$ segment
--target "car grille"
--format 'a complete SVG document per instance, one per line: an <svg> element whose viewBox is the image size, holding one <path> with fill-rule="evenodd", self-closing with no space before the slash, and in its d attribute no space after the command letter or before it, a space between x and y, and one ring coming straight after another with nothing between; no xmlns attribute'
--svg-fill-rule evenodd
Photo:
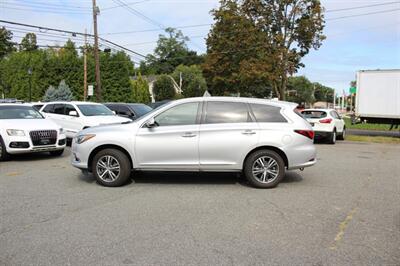
<svg viewBox="0 0 400 266"><path fill-rule="evenodd" d="M57 137L57 131L55 130L40 130L36 131L31 131L30 134L31 139L34 146L53 145L56 143Z"/></svg>

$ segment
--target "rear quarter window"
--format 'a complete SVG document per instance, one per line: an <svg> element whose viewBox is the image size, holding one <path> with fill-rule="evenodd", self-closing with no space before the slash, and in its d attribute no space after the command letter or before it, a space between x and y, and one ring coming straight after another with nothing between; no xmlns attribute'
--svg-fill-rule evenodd
<svg viewBox="0 0 400 266"><path fill-rule="evenodd" d="M255 117L257 122L273 122L278 123L287 122L287 121L283 116L280 111L281 111L281 108L279 107L269 105L261 104L250 104L250 106Z"/></svg>

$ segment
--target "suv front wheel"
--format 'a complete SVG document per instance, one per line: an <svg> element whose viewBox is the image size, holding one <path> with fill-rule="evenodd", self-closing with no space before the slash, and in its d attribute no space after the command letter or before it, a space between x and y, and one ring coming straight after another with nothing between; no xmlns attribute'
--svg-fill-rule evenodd
<svg viewBox="0 0 400 266"><path fill-rule="evenodd" d="M277 153L271 150L260 150L251 154L247 159L244 166L244 173L247 179L253 187L262 188L272 188L278 185L283 178L285 174L285 165L283 160L281 156Z"/></svg>
<svg viewBox="0 0 400 266"><path fill-rule="evenodd" d="M105 186L111 187L115 187L124 185L129 180L131 172L131 164L128 158L124 153L119 150L115 149L105 149L98 152L94 157L92 164L92 172L96 178L97 182Z"/></svg>

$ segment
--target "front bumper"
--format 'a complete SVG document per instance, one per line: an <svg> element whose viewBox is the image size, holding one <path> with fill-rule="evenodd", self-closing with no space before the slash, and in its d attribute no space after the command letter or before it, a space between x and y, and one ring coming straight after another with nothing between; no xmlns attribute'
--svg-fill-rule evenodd
<svg viewBox="0 0 400 266"><path fill-rule="evenodd" d="M6 146L7 153L12 154L19 154L39 152L46 152L60 150L64 149L66 146L66 138L64 134L61 134L57 139L55 144L49 145L45 145L37 146L33 145L33 144L29 136L8 136L5 144Z"/></svg>
<svg viewBox="0 0 400 266"><path fill-rule="evenodd" d="M75 139L76 138L72 139L71 148L71 165L82 170L87 170L88 168L88 164L91 148L87 147L85 149L86 143L78 144L76 144Z"/></svg>

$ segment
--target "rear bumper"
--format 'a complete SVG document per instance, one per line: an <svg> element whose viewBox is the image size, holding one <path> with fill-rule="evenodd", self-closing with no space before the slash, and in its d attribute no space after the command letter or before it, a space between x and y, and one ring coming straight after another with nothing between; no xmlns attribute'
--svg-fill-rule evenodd
<svg viewBox="0 0 400 266"><path fill-rule="evenodd" d="M317 160L315 159L311 160L313 161L309 161L305 163L293 166L288 168L288 170L292 170L299 169L303 168L310 167L316 164Z"/></svg>
<svg viewBox="0 0 400 266"><path fill-rule="evenodd" d="M332 133L331 131L314 131L315 135L314 139L321 139L330 137Z"/></svg>

